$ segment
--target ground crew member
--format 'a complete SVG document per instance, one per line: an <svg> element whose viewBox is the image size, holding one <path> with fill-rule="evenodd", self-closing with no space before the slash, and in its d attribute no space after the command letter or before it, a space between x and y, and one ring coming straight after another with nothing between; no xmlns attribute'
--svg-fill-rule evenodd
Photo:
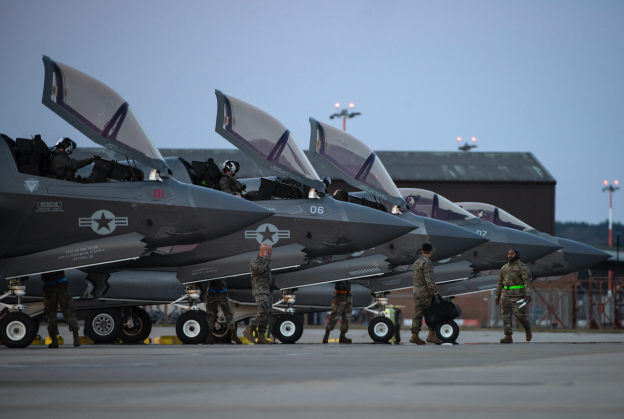
<svg viewBox="0 0 624 419"><path fill-rule="evenodd" d="M223 166L222 175L219 181L219 189L224 192L238 196L242 198L243 186L238 180L234 179L235 174L239 171L240 167L239 163L235 161L227 160Z"/></svg>
<svg viewBox="0 0 624 419"><path fill-rule="evenodd" d="M420 339L418 335L421 330L424 312L431 304L433 297L438 295L437 289L434 280L434 274L433 265L430 259L433 251L431 244L425 243L422 248L422 256L413 264L413 291L415 306L411 330L412 336L409 343L414 343L425 346L426 342ZM433 328L429 325L429 335L425 341L436 344L444 343L436 337Z"/></svg>
<svg viewBox="0 0 624 419"><path fill-rule="evenodd" d="M351 283L352 282L349 280L335 282L335 293L332 305L332 310L326 328L326 332L324 337L322 343L327 344L329 339L330 332L334 329L338 320L341 319L341 332L339 340L339 343L351 344L353 341L345 336L348 331L352 312L352 306Z"/></svg>
<svg viewBox="0 0 624 419"><path fill-rule="evenodd" d="M251 325L244 330L243 334L250 342L260 344L273 344L265 336L272 309L271 291L272 279L270 267L270 258L272 254L272 246L266 242L260 245L260 253L253 258L250 265L252 292L256 301L258 309L258 313L253 319ZM257 330L258 336L257 342L252 333Z"/></svg>
<svg viewBox="0 0 624 419"><path fill-rule="evenodd" d="M213 330L216 318L218 307L220 307L226 319L227 325L230 331L232 341L237 344L242 344L236 333L236 329L233 318L235 317L228 297L226 281L222 279L209 281L208 291L206 295L206 311L208 326L208 334L206 338L206 344L213 344Z"/></svg>
<svg viewBox="0 0 624 419"><path fill-rule="evenodd" d="M67 137L65 137L58 141L55 148L52 152L50 159L50 172L55 178L65 180L75 180L75 171L92 163L97 156L95 155L88 159L80 160L76 160L69 157L69 156L77 147L75 142Z"/></svg>
<svg viewBox="0 0 624 419"><path fill-rule="evenodd" d="M49 335L52 341L48 346L50 348L59 348L57 337L59 333L57 322L57 308L60 304L61 311L69 325L69 330L73 333L74 347L81 346L79 334L79 328L76 317L75 306L64 271L54 271L56 272L45 273L41 275L43 283L44 312L48 320L48 329Z"/></svg>
<svg viewBox="0 0 624 419"><path fill-rule="evenodd" d="M512 248L508 253L508 263L501 268L497 285L495 301L496 305L500 304L504 327L504 331L505 337L500 340L500 343L513 343L512 336L513 333L511 320L512 312L525 329L526 341L530 341L532 338L530 323L526 315L526 305L520 306L531 301L531 273L528 267L519 260L520 255L518 251Z"/></svg>

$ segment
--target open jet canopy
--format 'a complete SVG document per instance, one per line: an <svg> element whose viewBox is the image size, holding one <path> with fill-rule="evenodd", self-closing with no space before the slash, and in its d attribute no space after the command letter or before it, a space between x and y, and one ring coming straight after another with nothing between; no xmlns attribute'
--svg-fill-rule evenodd
<svg viewBox="0 0 624 419"><path fill-rule="evenodd" d="M259 164L295 181L299 182L318 191L325 192L325 187L312 165L288 129L272 116L252 105L216 90L215 92L218 102L218 108L215 131L246 154Z"/></svg>
<svg viewBox="0 0 624 419"><path fill-rule="evenodd" d="M459 206L481 220L491 222L496 225L526 232L536 231L537 230L507 212L499 208L489 204L469 202L463 202L458 204Z"/></svg>
<svg viewBox="0 0 624 419"><path fill-rule="evenodd" d="M169 167L143 127L130 106L120 95L103 83L82 72L44 56L45 77L42 103L94 142L164 173L170 173Z"/></svg>
<svg viewBox="0 0 624 419"><path fill-rule="evenodd" d="M409 207L409 211L416 215L448 222L469 220L476 218L474 215L442 196L428 190L409 188L401 188L400 192L405 199Z"/></svg>
<svg viewBox="0 0 624 419"><path fill-rule="evenodd" d="M309 150L314 151L313 158L319 158L328 163L338 171L335 175L342 178L351 185L361 190L383 199L403 209L407 209L407 205L387 171L378 157L370 148L359 140L343 131L310 118L311 130L310 145Z"/></svg>

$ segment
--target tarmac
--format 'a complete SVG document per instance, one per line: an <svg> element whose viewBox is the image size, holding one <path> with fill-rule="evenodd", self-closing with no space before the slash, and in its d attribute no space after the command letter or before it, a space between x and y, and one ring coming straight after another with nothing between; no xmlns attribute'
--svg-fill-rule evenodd
<svg viewBox="0 0 624 419"><path fill-rule="evenodd" d="M515 333L514 345L499 345L500 331L462 331L458 340L460 345L418 346L407 343L410 332L404 331L401 344L372 344L363 328L348 332L356 343L352 345L320 344L323 329L306 329L300 343L293 345L85 345L77 349L67 344L55 351L36 345L19 351L0 347L0 417L93 418L122 417L145 418L202 416L224 418L317 418L322 416L346 418L384 417L479 418L497 416L508 418L542 417L555 418L624 417L624 356L624 333L535 333L533 342L525 343L523 333ZM172 334L173 328L155 327L152 336ZM340 332L334 331L331 338L337 338Z"/></svg>

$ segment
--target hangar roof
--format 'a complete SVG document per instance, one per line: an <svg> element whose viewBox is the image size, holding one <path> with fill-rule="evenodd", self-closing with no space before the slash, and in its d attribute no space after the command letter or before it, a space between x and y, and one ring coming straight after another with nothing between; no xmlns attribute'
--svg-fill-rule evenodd
<svg viewBox="0 0 624 419"><path fill-rule="evenodd" d="M507 182L556 183L556 181L531 152L423 152L381 151L376 152L393 179L397 181L460 182ZM236 176L241 178L273 175L237 149L172 149L164 148L159 150L164 157L179 156L190 162L194 160L205 160L211 156L220 167L225 160L235 160L241 163L241 172ZM99 148L78 148L71 157L81 159L96 154L112 159L126 160L110 150ZM313 163L320 177L328 172L321 164Z"/></svg>

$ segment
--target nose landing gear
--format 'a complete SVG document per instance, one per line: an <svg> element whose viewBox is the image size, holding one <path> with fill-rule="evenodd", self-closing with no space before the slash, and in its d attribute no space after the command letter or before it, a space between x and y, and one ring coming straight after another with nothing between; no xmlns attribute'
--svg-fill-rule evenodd
<svg viewBox="0 0 624 419"><path fill-rule="evenodd" d="M208 324L205 311L198 309L197 304L201 298L201 290L197 284L185 284L185 294L177 300L171 303L176 306L188 310L178 318L176 325L176 334L182 343L187 344L197 344L205 342L208 331ZM179 304L186 299L187 305Z"/></svg>
<svg viewBox="0 0 624 419"><path fill-rule="evenodd" d="M22 302L22 298L25 294L26 287L22 284L28 279L16 278L9 279L9 291L0 297L0 300L10 297L17 297L17 304L8 304L0 302L0 308L3 308L0 314L0 340L5 347L14 348L24 348L30 345L35 336L36 332L35 324L31 317L21 311L25 310Z"/></svg>
<svg viewBox="0 0 624 419"><path fill-rule="evenodd" d="M303 331L303 323L294 315L295 311L293 307L295 300L295 293L298 289L284 289L282 292L282 298L272 307L287 314L280 315L277 319L273 327L273 334L280 342L290 344L296 343L301 338ZM276 307L279 305L285 303L287 308Z"/></svg>
<svg viewBox="0 0 624 419"><path fill-rule="evenodd" d="M385 307L388 303L388 299L387 296L390 292L378 292L373 294L375 302L366 308L367 311L378 314L369 324L368 331L369 335L374 342L378 342L385 343L389 342L394 335L395 331L395 327L392 321L386 316ZM373 310L370 308L378 308L378 311Z"/></svg>

